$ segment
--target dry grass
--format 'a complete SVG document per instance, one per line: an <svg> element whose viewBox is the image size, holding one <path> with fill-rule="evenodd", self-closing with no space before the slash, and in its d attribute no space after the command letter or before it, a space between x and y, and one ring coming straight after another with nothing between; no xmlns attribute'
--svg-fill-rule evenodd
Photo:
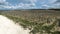
<svg viewBox="0 0 60 34"><path fill-rule="evenodd" d="M28 11L15 11L3 12L2 14L6 16L11 19L12 19L16 22L23 26L25 28L29 28L33 34L38 34L36 33L40 34L44 34L42 33L47 34L45 33L49 34L51 33L52 34L59 34L60 32L60 31L56 30L58 29L57 26L58 28L58 23L59 23L58 19L60 19L60 11L48 10L30 10ZM59 27L59 29L60 29L60 28Z"/></svg>

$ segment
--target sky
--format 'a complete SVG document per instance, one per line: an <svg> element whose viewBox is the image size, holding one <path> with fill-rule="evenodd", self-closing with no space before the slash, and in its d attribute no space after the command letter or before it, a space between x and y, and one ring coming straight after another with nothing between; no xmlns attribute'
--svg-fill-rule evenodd
<svg viewBox="0 0 60 34"><path fill-rule="evenodd" d="M60 8L60 0L0 0L0 10L5 9L43 9L56 8Z"/></svg>

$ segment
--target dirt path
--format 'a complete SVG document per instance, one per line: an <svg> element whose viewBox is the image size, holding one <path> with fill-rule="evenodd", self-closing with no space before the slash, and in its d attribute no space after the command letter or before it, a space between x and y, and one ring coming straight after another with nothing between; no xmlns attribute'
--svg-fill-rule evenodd
<svg viewBox="0 0 60 34"><path fill-rule="evenodd" d="M30 30L26 29L28 30L25 30L20 26L16 24L11 20L4 16L0 15L0 34L29 34Z"/></svg>

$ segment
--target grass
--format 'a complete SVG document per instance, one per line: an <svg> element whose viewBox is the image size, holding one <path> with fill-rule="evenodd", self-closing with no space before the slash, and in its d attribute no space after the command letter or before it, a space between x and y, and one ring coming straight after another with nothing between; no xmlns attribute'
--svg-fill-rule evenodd
<svg viewBox="0 0 60 34"><path fill-rule="evenodd" d="M36 34L37 33L41 34L46 33L51 34L49 33L54 34L59 34L60 32L58 31L57 33L56 31L52 32L50 31L56 26L56 22L55 22L52 24L47 26L43 26L45 23L46 22L42 23L33 22L20 18L21 17L17 17L6 15L7 17L11 19L17 23L18 23L25 28L27 28L31 30L30 34L31 33ZM46 32L43 32L44 31Z"/></svg>

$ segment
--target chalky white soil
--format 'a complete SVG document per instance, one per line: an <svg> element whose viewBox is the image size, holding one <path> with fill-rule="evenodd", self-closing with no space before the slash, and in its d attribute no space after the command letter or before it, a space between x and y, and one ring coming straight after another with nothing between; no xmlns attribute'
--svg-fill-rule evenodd
<svg viewBox="0 0 60 34"><path fill-rule="evenodd" d="M16 23L6 17L2 15L0 15L0 34L29 34L30 30L29 29L25 30L19 25L15 24Z"/></svg>

